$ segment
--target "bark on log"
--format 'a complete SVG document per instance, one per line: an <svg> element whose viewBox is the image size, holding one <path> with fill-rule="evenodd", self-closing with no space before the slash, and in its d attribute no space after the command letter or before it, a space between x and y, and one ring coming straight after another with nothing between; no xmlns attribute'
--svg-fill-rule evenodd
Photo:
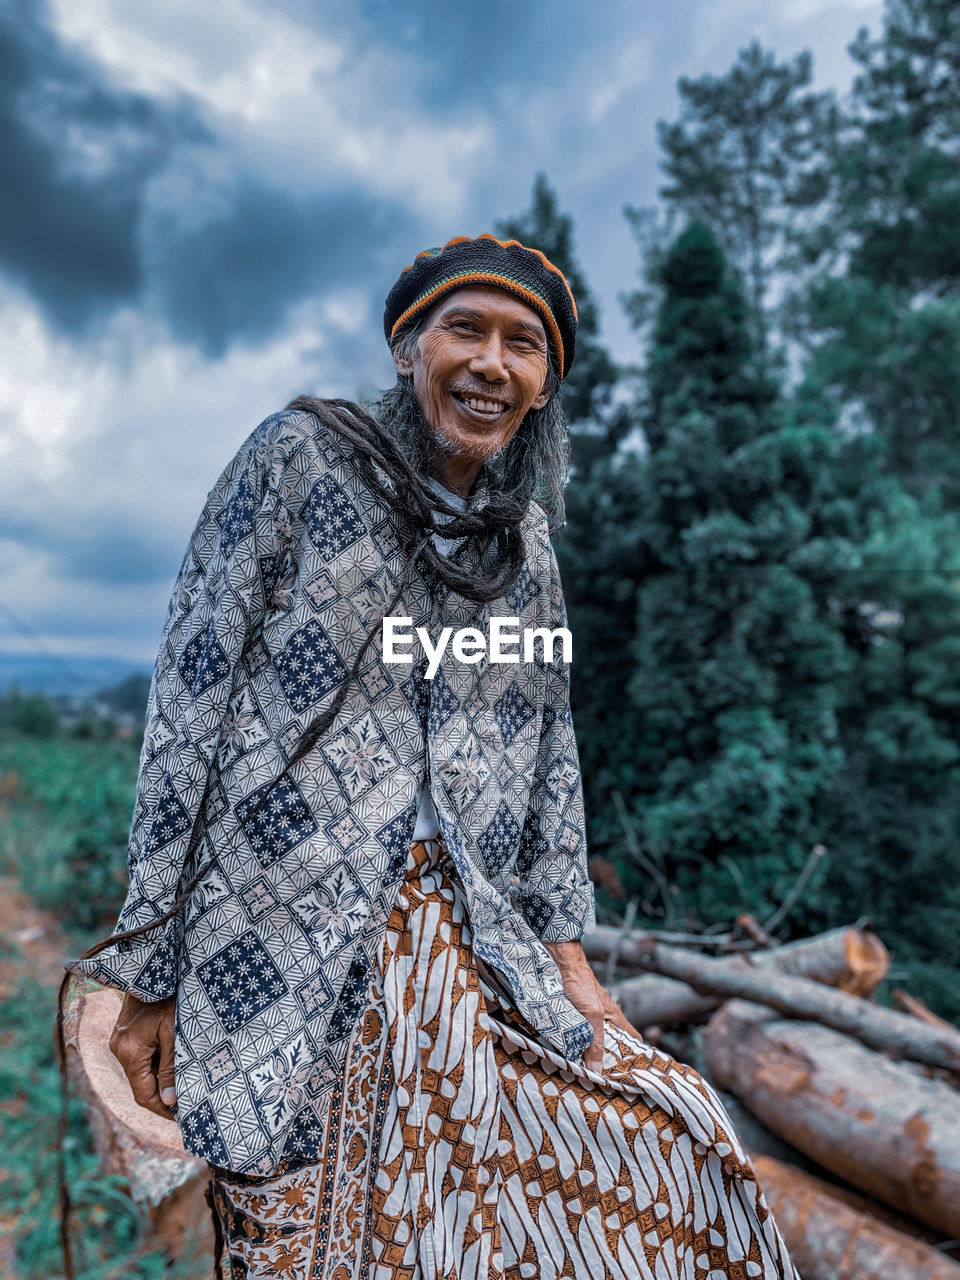
<svg viewBox="0 0 960 1280"><path fill-rule="evenodd" d="M744 966L766 968L806 978L862 996L871 995L889 968L889 956L882 942L873 931L850 926L833 930L773 949L751 953L747 959L710 960L710 964L726 964L742 970ZM611 990L629 1020L639 1027L683 1025L713 1011L722 1002L720 997L697 993L690 985L672 978L649 974L617 983ZM592 931L584 939L584 949L589 958L596 958L602 946L614 943L607 935L617 935L617 930L605 928ZM640 939L630 938L631 957L649 953L649 941L639 951Z"/></svg>
<svg viewBox="0 0 960 1280"><path fill-rule="evenodd" d="M656 975L645 975L626 980L613 986L610 991L629 1021L640 1030L656 1027L663 1028L682 1026L703 1018L715 1010L721 1001L716 997L697 994L688 984Z"/></svg>
<svg viewBox="0 0 960 1280"><path fill-rule="evenodd" d="M686 983L702 993L727 998L738 998L761 1004L792 1017L816 1021L852 1036L881 1052L953 1071L960 1069L960 1030L929 1025L908 1015L878 1006L852 995L806 979L759 966L748 967L744 960L714 960L656 943L647 962L660 973Z"/></svg>
<svg viewBox="0 0 960 1280"><path fill-rule="evenodd" d="M786 1143L759 1120L739 1098L724 1089L713 1087L736 1133L751 1156L767 1156L802 1171L818 1174L823 1173L823 1168L800 1151ZM709 1080L709 1075L704 1062L703 1076ZM850 1195L859 1195L851 1190Z"/></svg>
<svg viewBox="0 0 960 1280"><path fill-rule="evenodd" d="M834 1195L834 1189L820 1179L765 1156L754 1156L752 1162L765 1196L791 1254L792 1260L805 1280L960 1280L960 1266L934 1247L850 1206Z"/></svg>
<svg viewBox="0 0 960 1280"><path fill-rule="evenodd" d="M702 1034L709 1076L716 1085L732 1092L779 1137L846 1181L950 1237L960 1237L960 1095L941 1081L928 1079L920 1068L870 1052L855 1040L821 1025L772 1019L768 1010L736 1000L720 1009Z"/></svg>
<svg viewBox="0 0 960 1280"><path fill-rule="evenodd" d="M185 1152L177 1124L147 1111L136 1103L119 1062L110 1054L108 1040L123 1001L119 993L111 989L82 994L69 1005L65 1024L68 1068L73 1089L90 1104L88 1110L94 1142L106 1173L118 1173L128 1180L132 1197L148 1215L155 1240L176 1257L213 1255L212 1219L204 1197L210 1174L206 1162Z"/></svg>

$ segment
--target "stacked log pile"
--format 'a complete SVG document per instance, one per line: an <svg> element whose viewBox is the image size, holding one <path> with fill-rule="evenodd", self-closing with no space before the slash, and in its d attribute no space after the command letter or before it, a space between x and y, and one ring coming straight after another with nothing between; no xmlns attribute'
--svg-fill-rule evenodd
<svg viewBox="0 0 960 1280"><path fill-rule="evenodd" d="M701 1070L729 1105L734 1125L753 1157L758 1178L804 1280L960 1280L960 1032L903 991L894 993L894 1009L877 1004L873 995L888 971L888 952L869 927L853 926L781 946L747 916L724 940L599 927L583 940L588 957L638 1031ZM722 954L702 954L711 945Z"/></svg>
<svg viewBox="0 0 960 1280"><path fill-rule="evenodd" d="M894 993L893 1010L876 1003L875 992L888 971L887 951L869 927L853 926L780 946L748 918L724 940L599 928L583 939L588 956L634 1025L650 1040L702 1071L720 1093L739 1135L751 1153L759 1181L804 1280L960 1280L960 1032L904 992ZM177 1126L137 1107L107 1043L119 1006L118 994L104 990L75 999L68 1020L68 1062L75 1087L90 1101L95 1133L107 1167L127 1177L156 1237L174 1257L211 1248L209 1215L204 1200L208 1167L182 1150ZM721 954L703 955L705 945Z"/></svg>

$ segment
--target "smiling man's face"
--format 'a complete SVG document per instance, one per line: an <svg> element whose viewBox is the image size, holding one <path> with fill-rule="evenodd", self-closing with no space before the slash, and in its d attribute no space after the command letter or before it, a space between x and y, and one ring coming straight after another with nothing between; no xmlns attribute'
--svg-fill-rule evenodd
<svg viewBox="0 0 960 1280"><path fill-rule="evenodd" d="M548 344L543 325L535 309L503 290L488 286L468 286L451 292L434 305L411 358L398 354L395 361L399 374L410 376L432 438L431 466L438 479L450 489L467 496L483 463L508 445L530 410L542 408L548 402Z"/></svg>

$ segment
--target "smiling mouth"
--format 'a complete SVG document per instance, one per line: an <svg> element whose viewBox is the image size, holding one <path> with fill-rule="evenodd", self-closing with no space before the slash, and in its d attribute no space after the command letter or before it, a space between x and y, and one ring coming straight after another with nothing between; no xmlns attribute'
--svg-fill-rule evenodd
<svg viewBox="0 0 960 1280"><path fill-rule="evenodd" d="M460 405L466 408L477 417L490 421L494 421L504 414L510 407L507 403L487 398L455 392L451 393L454 400Z"/></svg>

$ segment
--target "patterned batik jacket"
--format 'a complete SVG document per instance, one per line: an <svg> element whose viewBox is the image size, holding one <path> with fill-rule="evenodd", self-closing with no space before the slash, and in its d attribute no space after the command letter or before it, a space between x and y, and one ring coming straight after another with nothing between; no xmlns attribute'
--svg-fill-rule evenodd
<svg viewBox="0 0 960 1280"><path fill-rule="evenodd" d="M458 662L449 647L433 680L425 679L426 659L415 643L412 665L384 664L379 631L337 717L318 744L258 806L309 722L331 702L367 634L381 619L407 563L392 516L361 477L351 447L308 413L287 411L269 418L254 431L213 489L192 537L172 598L152 684L129 851L129 890L118 929L157 921L203 863L212 863L181 913L146 937L114 945L74 969L151 1002L177 994L175 1068L181 1130L187 1150L225 1168L253 1174L271 1173L283 1157L312 1161L322 1138L314 1105L341 1077L347 1040L356 1023L404 872L421 786L430 784L442 834L468 901L475 952L512 993L517 1008L548 1044L577 1059L591 1039L590 1027L564 995L560 974L541 941L577 940L593 920L593 890L587 876L580 772L569 707L568 666L544 659L514 665ZM520 628L565 625L564 602L544 514L533 505L522 526L527 562L508 597L485 606L433 589L415 572L393 613L430 628L476 626L486 634L490 615L518 617Z"/></svg>

